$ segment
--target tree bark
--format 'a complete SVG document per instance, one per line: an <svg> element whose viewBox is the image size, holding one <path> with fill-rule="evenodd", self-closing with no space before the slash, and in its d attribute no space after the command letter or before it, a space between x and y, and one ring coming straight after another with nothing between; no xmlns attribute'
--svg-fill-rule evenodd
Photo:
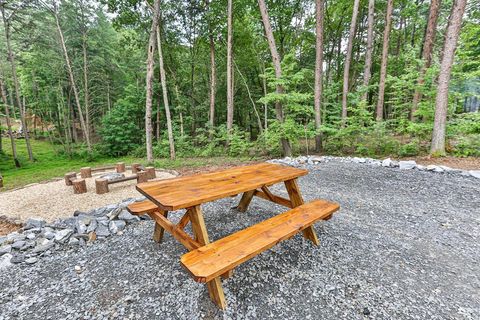
<svg viewBox="0 0 480 320"><path fill-rule="evenodd" d="M386 18L385 22L385 26L383 38L383 44L381 65L379 85L379 89L377 105L376 110L376 121L383 121L384 104L385 84L387 69L388 54L390 33L391 25L391 19L393 8L393 0L388 0L387 5Z"/></svg>
<svg viewBox="0 0 480 320"><path fill-rule="evenodd" d="M436 33L437 21L440 9L441 0L431 0L428 19L422 52L423 66L421 67L419 77L417 81L417 86L415 90L412 103L412 107L410 117L413 121L415 117L414 115L417 110L418 104L421 100L422 94L419 88L422 87L425 81L424 77L427 70L431 66L432 55Z"/></svg>
<svg viewBox="0 0 480 320"><path fill-rule="evenodd" d="M445 138L447 114L449 83L451 74L451 70L454 59L457 43L462 23L462 19L466 5L466 0L455 0L452 6L452 10L449 19L448 26L446 32L440 71L438 81L438 85L435 108L435 114L431 148L430 154L434 155L445 155Z"/></svg>
<svg viewBox="0 0 480 320"><path fill-rule="evenodd" d="M168 98L165 70L164 67L163 55L161 43L160 28L157 24L157 43L159 59L159 63L161 80L163 99L166 116L167 125L167 129L169 144L170 157L173 161L176 157L175 152L175 145L173 135L172 123Z"/></svg>
<svg viewBox="0 0 480 320"><path fill-rule="evenodd" d="M233 44L232 46L233 37L232 33L233 7L233 0L228 0L227 17L227 64L227 131L230 135L233 125L234 106L233 103L233 75L232 50Z"/></svg>
<svg viewBox="0 0 480 320"><path fill-rule="evenodd" d="M369 0L368 13L368 19L367 42L367 46L365 56L365 64L363 82L363 87L366 89L362 97L362 101L366 101L368 97L368 91L367 87L368 87L371 76L372 56L373 52L374 36L373 38L374 28L374 18L375 4L375 0Z"/></svg>
<svg viewBox="0 0 480 320"><path fill-rule="evenodd" d="M321 123L321 105L322 93L323 59L323 29L324 9L324 5L323 0L316 0L316 54L315 73L314 96L315 122L316 133L315 142L315 151L319 153L322 149L322 135L320 131Z"/></svg>
<svg viewBox="0 0 480 320"><path fill-rule="evenodd" d="M20 118L25 138L26 146L30 162L34 160L32 149L30 143L29 134L25 119L25 110L22 104L20 96L20 86L17 75L15 57L12 50L11 45L10 38L11 40L10 31L10 21L7 20L5 13L5 9L3 4L0 6L4 25L4 29L6 41L6 45L8 53L8 57L11 65L12 71L12 75L15 91L16 100L18 107L20 111Z"/></svg>
<svg viewBox="0 0 480 320"><path fill-rule="evenodd" d="M209 38L210 50L210 65L211 69L210 74L210 106L209 119L209 123L212 128L214 127L215 107L216 85L216 75L215 52L215 48L214 39L212 34L210 30Z"/></svg>
<svg viewBox="0 0 480 320"><path fill-rule="evenodd" d="M10 140L11 144L12 154L14 161L16 167L19 168L20 166L20 162L19 162L16 148L16 144L15 140L13 136L11 124L10 120L10 116L9 107L7 102L7 98L5 88L3 82L3 76L0 72L0 93L4 107L5 114L6 118L7 130ZM1 136L0 139L1 141Z"/></svg>
<svg viewBox="0 0 480 320"><path fill-rule="evenodd" d="M87 148L88 152L92 151L89 132L88 132L84 117L76 84L74 78L69 56L68 57L68 52L66 47L62 29L61 30L58 14L55 7L53 13L54 14L58 33L59 33L60 40L63 52L71 86L73 91L76 105L77 105L78 115L84 136L87 144Z"/></svg>
<svg viewBox="0 0 480 320"><path fill-rule="evenodd" d="M152 22L150 33L148 46L147 61L146 88L146 102L145 119L146 141L146 145L147 161L152 163L153 159L153 154L152 137L153 133L152 124L152 111L153 89L154 63L154 57L156 37L156 32L158 24L160 8L160 0L155 0L154 4Z"/></svg>
<svg viewBox="0 0 480 320"><path fill-rule="evenodd" d="M342 126L344 126L346 122L347 114L347 98L349 86L349 73L352 53L353 43L355 35L355 31L357 18L358 14L359 0L355 0L353 5L353 9L351 22L350 26L349 35L345 59L344 68L343 79L342 102Z"/></svg>
<svg viewBox="0 0 480 320"><path fill-rule="evenodd" d="M276 78L279 80L282 76L281 64L279 55L276 47L275 40L272 29L269 19L267 8L264 0L258 0L260 10L265 31L271 54ZM275 102L276 119L282 124L284 123L283 107L280 101ZM281 142L284 156L291 156L292 153L290 143L287 138L281 138ZM284 90L282 86L278 84L276 87L276 93L280 95Z"/></svg>
<svg viewBox="0 0 480 320"><path fill-rule="evenodd" d="M82 46L83 54L83 62L84 84L84 95L85 113L86 129L88 133L89 137L91 132L90 109L89 99L90 99L89 95L88 76L87 57L86 38L86 34L83 34Z"/></svg>

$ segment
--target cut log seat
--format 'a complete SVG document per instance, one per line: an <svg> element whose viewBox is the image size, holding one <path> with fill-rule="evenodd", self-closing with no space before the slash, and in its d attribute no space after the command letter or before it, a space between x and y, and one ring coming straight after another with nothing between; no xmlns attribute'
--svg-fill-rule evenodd
<svg viewBox="0 0 480 320"><path fill-rule="evenodd" d="M308 227L319 220L327 220L331 217L333 213L339 209L339 204L328 202L324 200L316 200L297 207L279 215L273 217L257 224L194 250L184 254L181 258L181 263L189 272L197 282L208 282L225 273L231 270L240 264L250 259L280 242L289 238Z"/></svg>
<svg viewBox="0 0 480 320"><path fill-rule="evenodd" d="M140 202L135 202L129 205L128 206L127 208L129 212L135 215L141 215L146 214L157 211L159 210L158 206L149 200L145 200Z"/></svg>

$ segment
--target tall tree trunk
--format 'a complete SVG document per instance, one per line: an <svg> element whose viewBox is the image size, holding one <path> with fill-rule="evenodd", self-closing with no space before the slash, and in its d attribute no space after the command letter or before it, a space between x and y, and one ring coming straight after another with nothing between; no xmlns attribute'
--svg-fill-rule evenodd
<svg viewBox="0 0 480 320"><path fill-rule="evenodd" d="M147 161L152 163L153 159L153 154L152 137L153 133L152 124L152 111L153 89L154 63L154 57L156 37L156 32L158 24L160 9L160 0L155 0L154 4L152 22L150 33L148 46L147 63L146 86L146 100L145 121L146 139L146 143Z"/></svg>
<svg viewBox="0 0 480 320"><path fill-rule="evenodd" d="M342 102L342 126L345 125L347 116L347 98L349 86L349 75L353 44L355 33L356 23L358 14L359 0L355 0L353 5L353 9L351 22L350 26L349 35L345 59L344 68L343 79Z"/></svg>
<svg viewBox="0 0 480 320"><path fill-rule="evenodd" d="M89 137L91 132L90 110L90 106L89 102L90 98L89 95L88 74L87 57L87 53L86 34L83 34L82 39L83 60L83 64L84 86L84 97L85 113L86 129L88 133Z"/></svg>
<svg viewBox="0 0 480 320"><path fill-rule="evenodd" d="M436 33L437 21L440 9L441 0L431 0L428 19L425 35L422 52L423 66L421 67L419 77L417 81L417 87L415 90L412 103L412 107L410 116L411 120L414 120L414 114L417 110L418 104L421 100L422 94L419 88L423 86L425 79L424 79L426 71L431 65L432 55Z"/></svg>
<svg viewBox="0 0 480 320"><path fill-rule="evenodd" d="M280 56L279 55L276 47L275 40L272 29L269 19L267 8L264 0L258 0L260 10L264 27L270 50L272 58L272 62L274 66L275 73L276 79L281 79L282 75ZM276 119L282 124L284 122L283 107L280 101L275 102ZM291 148L290 143L287 138L281 138L281 142L284 156L291 156L292 152ZM283 85L282 87L279 83L276 87L276 93L280 95L284 92Z"/></svg>
<svg viewBox="0 0 480 320"><path fill-rule="evenodd" d="M227 55L227 131L230 135L233 125L234 108L233 91L233 74L232 51L233 43L232 45L233 37L232 33L233 7L233 0L228 0L227 19Z"/></svg>
<svg viewBox="0 0 480 320"><path fill-rule="evenodd" d="M159 59L159 63L161 80L163 99L166 116L167 125L167 129L169 144L170 157L173 161L176 157L175 152L175 145L173 135L172 123L171 118L170 109L168 99L168 95L167 88L165 71L164 66L163 55L161 43L160 28L157 24L157 43Z"/></svg>
<svg viewBox="0 0 480 320"><path fill-rule="evenodd" d="M322 135L320 131L321 123L321 101L322 97L323 55L323 29L324 9L324 5L323 0L316 0L316 54L315 73L314 96L315 122L316 133L315 142L315 151L318 152L322 150Z"/></svg>
<svg viewBox="0 0 480 320"><path fill-rule="evenodd" d="M13 135L12 130L10 119L10 115L5 88L3 82L3 76L0 72L0 93L4 107L5 114L7 127L7 131L10 139L11 144L12 154L14 161L15 166L18 168L20 167L20 163L18 159L16 147L16 143ZM0 135L0 139L1 141L1 137Z"/></svg>
<svg viewBox="0 0 480 320"><path fill-rule="evenodd" d="M157 101L156 119L156 138L157 142L160 142L160 111L161 107L160 98L158 98Z"/></svg>
<svg viewBox="0 0 480 320"><path fill-rule="evenodd" d="M374 39L373 35L374 31L374 18L375 4L375 0L369 0L368 13L368 18L367 41L367 46L365 56L365 66L364 71L363 84L365 91L362 97L362 101L366 101L368 96L368 89L365 88L368 87L371 76L372 57L373 51L373 45Z"/></svg>
<svg viewBox="0 0 480 320"><path fill-rule="evenodd" d="M383 121L384 105L385 83L387 70L387 66L389 46L389 42L392 16L393 6L393 0L388 0L387 5L386 18L385 22L385 26L383 38L383 44L381 65L379 85L379 90L376 111L376 121Z"/></svg>
<svg viewBox="0 0 480 320"><path fill-rule="evenodd" d="M210 58L210 69L211 67L210 74L210 103L209 120L209 124L213 130L214 125L215 111L215 107L216 85L216 74L215 51L215 46L214 39L211 29L209 32Z"/></svg>
<svg viewBox="0 0 480 320"><path fill-rule="evenodd" d="M447 113L448 99L449 83L451 74L451 70L454 59L456 48L466 4L466 0L455 0L452 6L452 10L449 19L448 26L446 32L442 58L439 75L435 109L435 116L432 137L431 151L429 152L433 155L445 155L445 137Z"/></svg>
<svg viewBox="0 0 480 320"><path fill-rule="evenodd" d="M69 76L70 84L72 88L74 95L76 106L77 104L78 115L82 129L87 145L88 152L92 151L89 132L88 132L82 109L80 102L79 94L77 88L74 78L69 56L68 57L68 52L66 47L62 29L61 30L58 14L55 7L54 13L57 29L59 35L62 48L64 55L66 65Z"/></svg>
<svg viewBox="0 0 480 320"><path fill-rule="evenodd" d="M18 107L20 111L20 117L22 126L24 133L27 150L30 162L34 160L32 149L30 143L29 134L25 119L25 110L22 106L20 95L20 86L17 75L15 57L13 51L11 47L10 27L10 21L7 20L5 13L5 9L3 4L0 6L4 25L4 29L9 60L11 65L12 71L12 75L15 91L16 100Z"/></svg>

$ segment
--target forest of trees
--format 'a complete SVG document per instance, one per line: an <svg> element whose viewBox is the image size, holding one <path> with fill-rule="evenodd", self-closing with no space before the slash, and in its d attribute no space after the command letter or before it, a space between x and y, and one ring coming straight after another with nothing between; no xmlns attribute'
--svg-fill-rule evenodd
<svg viewBox="0 0 480 320"><path fill-rule="evenodd" d="M47 139L62 147L65 154L91 156L97 154L146 156L150 162L156 157L236 155L288 155L313 151L338 154L414 156L418 154L480 156L480 113L464 113L463 100L479 93L465 90L465 82L480 88L480 0L309 0L178 0L0 0L2 22L0 26L0 118L6 119L3 131L7 137L14 119L20 120L28 149L30 139ZM33 115L40 118L47 131L27 123ZM12 133L11 148L15 158L15 140ZM36 156L29 150L31 161Z"/></svg>

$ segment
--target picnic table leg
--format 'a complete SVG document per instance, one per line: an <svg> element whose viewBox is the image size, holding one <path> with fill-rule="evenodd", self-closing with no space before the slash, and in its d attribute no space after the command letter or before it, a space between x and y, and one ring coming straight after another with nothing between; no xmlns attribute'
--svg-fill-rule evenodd
<svg viewBox="0 0 480 320"><path fill-rule="evenodd" d="M241 199L237 207L237 210L241 212L245 212L247 209L254 195L255 191L255 190L244 192Z"/></svg>
<svg viewBox="0 0 480 320"><path fill-rule="evenodd" d="M205 245L209 243L209 239L206 227L201 209L199 205L188 208L193 232L197 240L200 244ZM225 309L226 305L225 297L221 283L220 276L207 283L207 287L209 292L209 295L213 302L221 309Z"/></svg>
<svg viewBox="0 0 480 320"><path fill-rule="evenodd" d="M158 243L159 243L162 241L164 234L165 230L161 225L156 222L155 223L154 232L153 236L153 240ZM168 211L158 211L167 218L168 214Z"/></svg>
<svg viewBox="0 0 480 320"><path fill-rule="evenodd" d="M296 179L291 179L293 180L288 180L284 182L286 188L290 198L293 207L301 206L304 202L300 191ZM304 237L307 239L311 240L315 245L319 245L319 241L317 236L313 227L313 224L302 231Z"/></svg>

